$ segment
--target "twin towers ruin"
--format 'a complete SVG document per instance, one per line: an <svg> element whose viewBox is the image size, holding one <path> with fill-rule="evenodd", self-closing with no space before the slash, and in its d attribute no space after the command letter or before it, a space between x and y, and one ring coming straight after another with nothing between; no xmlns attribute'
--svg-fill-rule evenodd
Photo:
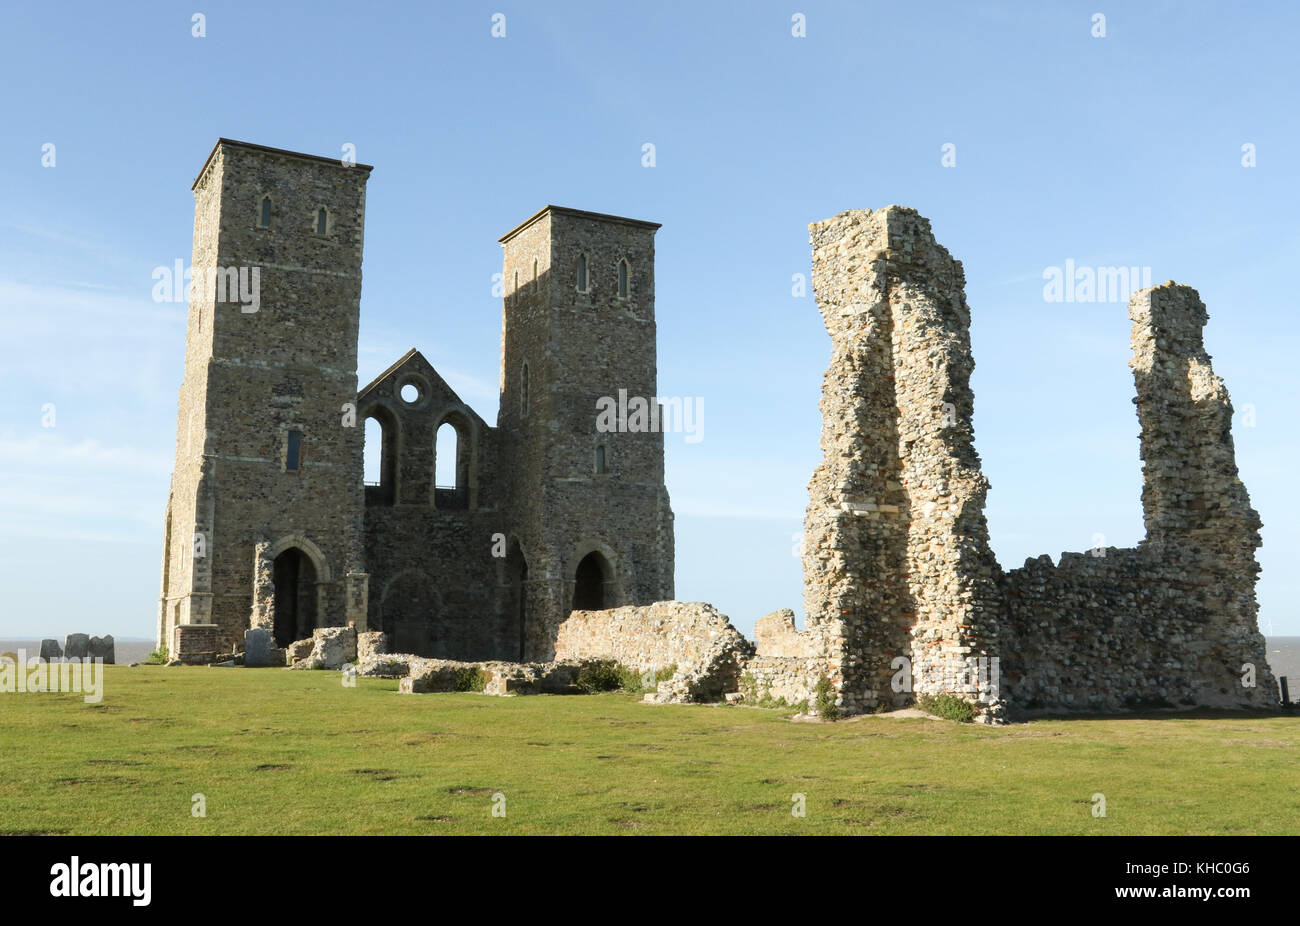
<svg viewBox="0 0 1300 926"><path fill-rule="evenodd" d="M240 648L249 628L269 629L280 647L329 625L385 631L392 651L464 661L553 659L560 626L572 611L648 605L673 598L673 518L664 482L663 433L597 429L596 408L604 396L656 396L653 223L549 205L505 235L500 405L495 427L473 412L415 349L359 391L356 375L365 191L371 167L220 139L195 180L194 277L261 268L257 312L210 289L191 294L174 469L165 523L158 643L183 661ZM1005 572L992 556L983 509L987 487L973 443L969 324L961 265L933 240L928 221L908 208L849 211L812 226L814 289L833 347L822 398L824 460L811 481L804 547L806 630L762 621L752 670L796 695L830 683L841 710L852 713L909 704L918 694L950 692L975 704L983 721L1000 721L1009 710L1105 710L1157 706L1275 707L1277 698L1258 627L1254 587L1260 522L1236 473L1228 396L1201 344L1206 311L1194 291L1171 283L1140 291L1129 304L1144 474L1145 539L1138 547L1041 558ZM364 423L379 423L380 479L363 483ZM455 432L454 484L436 484L442 428Z"/></svg>

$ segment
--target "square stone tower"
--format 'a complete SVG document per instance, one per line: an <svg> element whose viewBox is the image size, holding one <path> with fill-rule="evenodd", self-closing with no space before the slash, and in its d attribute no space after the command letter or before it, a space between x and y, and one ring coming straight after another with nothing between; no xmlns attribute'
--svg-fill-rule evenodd
<svg viewBox="0 0 1300 926"><path fill-rule="evenodd" d="M673 597L673 517L664 480L662 415L654 408L655 427L633 415L618 415L613 430L597 413L610 403L628 410L657 404L656 331L654 308L654 236L659 224L549 205L503 236L505 289L499 426L510 467L505 479L513 532L512 555L520 555L528 619L522 648L525 659L551 659L559 624L572 609L648 604Z"/></svg>
<svg viewBox="0 0 1300 926"><path fill-rule="evenodd" d="M159 644L176 653L231 646L251 624L268 626L282 644L309 634L313 627L364 621L366 588L362 565L362 432L355 421L357 344L366 184L371 167L220 138L193 186L196 202L191 289L184 380L180 390L175 464L166 516L162 586L158 620Z"/></svg>

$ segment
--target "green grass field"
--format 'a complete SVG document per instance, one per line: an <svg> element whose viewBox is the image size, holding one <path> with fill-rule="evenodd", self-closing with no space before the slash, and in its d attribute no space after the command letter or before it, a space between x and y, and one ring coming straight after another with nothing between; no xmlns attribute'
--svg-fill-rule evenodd
<svg viewBox="0 0 1300 926"><path fill-rule="evenodd" d="M100 834L759 834L1297 834L1300 826L1300 717L1207 714L1037 721L1000 728L878 716L837 723L791 723L787 713L745 707L648 705L627 694L498 698L477 694L399 695L394 681L364 679L346 689L338 672L154 667L108 667L102 702L90 705L74 694L0 694L0 833ZM1105 794L1106 818L1092 816L1092 794ZM791 816L794 794L806 795L806 817ZM205 795L206 818L191 815L194 794ZM505 794L505 817L492 816L493 794Z"/></svg>

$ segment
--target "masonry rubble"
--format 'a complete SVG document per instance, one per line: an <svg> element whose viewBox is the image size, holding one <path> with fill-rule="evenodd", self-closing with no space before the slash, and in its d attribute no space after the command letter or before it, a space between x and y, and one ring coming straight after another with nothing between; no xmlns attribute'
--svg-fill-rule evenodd
<svg viewBox="0 0 1300 926"><path fill-rule="evenodd" d="M290 648L289 652L292 657L289 667L293 669L340 669L355 662L357 658L357 635L354 627L317 628L310 639L295 642Z"/></svg>

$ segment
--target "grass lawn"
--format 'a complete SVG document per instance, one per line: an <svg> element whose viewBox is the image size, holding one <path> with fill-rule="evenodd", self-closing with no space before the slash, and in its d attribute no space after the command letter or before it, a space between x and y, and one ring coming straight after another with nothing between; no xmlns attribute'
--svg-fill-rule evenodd
<svg viewBox="0 0 1300 926"><path fill-rule="evenodd" d="M0 833L147 834L486 834L528 833L749 834L1300 834L1300 717L1211 714L1036 721L1002 728L876 716L832 724L789 722L788 713L743 707L650 705L629 694L497 698L474 693L399 696L395 681L364 679L345 689L337 672L108 666L102 702L87 705L78 694L0 694ZM806 795L806 817L792 817L792 794ZM1092 816L1092 794L1105 794L1106 818ZM204 794L207 817L191 816L191 798ZM506 816L492 817L493 794L505 794Z"/></svg>

